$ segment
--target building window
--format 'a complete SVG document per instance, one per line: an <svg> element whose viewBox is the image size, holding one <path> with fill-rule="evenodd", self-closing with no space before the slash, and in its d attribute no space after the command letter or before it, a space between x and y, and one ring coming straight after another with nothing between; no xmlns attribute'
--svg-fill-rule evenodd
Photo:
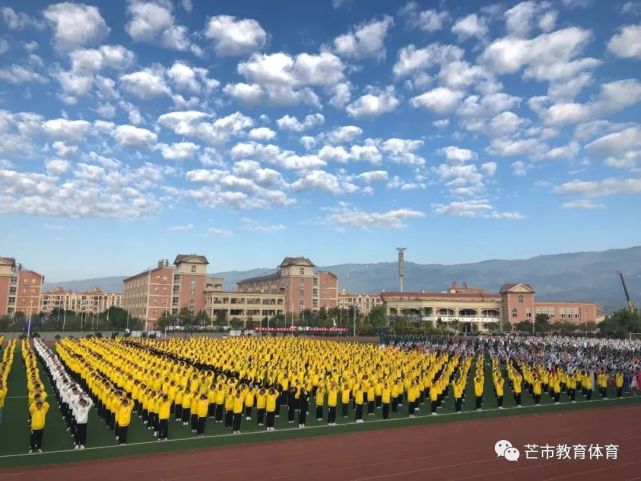
<svg viewBox="0 0 641 481"><path fill-rule="evenodd" d="M191 273L196 273L197 267L198 266L192 265L191 268Z"/></svg>
<svg viewBox="0 0 641 481"><path fill-rule="evenodd" d="M518 315L518 310L515 308L513 308L512 311L512 317L517 317Z"/></svg>
<svg viewBox="0 0 641 481"><path fill-rule="evenodd" d="M518 301L519 303L523 303L524 301L524 296L523 294L519 294L518 297Z"/></svg>

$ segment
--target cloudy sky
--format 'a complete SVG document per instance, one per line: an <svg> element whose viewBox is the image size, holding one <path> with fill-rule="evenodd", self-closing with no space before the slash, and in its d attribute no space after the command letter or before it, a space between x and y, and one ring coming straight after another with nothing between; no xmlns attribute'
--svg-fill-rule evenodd
<svg viewBox="0 0 641 481"><path fill-rule="evenodd" d="M0 255L13 256L53 280L134 273L177 253L199 252L210 257L210 271L275 266L284 255L306 255L318 264L394 260L396 246L406 246L408 261L451 263L629 246L641 241L641 1L581 0L493 2L339 0L295 1L112 0L92 3L3 1L0 13Z"/></svg>

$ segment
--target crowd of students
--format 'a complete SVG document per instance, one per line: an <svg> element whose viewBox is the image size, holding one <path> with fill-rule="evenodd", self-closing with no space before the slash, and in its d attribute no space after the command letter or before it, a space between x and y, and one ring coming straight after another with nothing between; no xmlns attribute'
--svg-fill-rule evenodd
<svg viewBox="0 0 641 481"><path fill-rule="evenodd" d="M72 380L56 354L41 340L36 338L33 345L49 379L66 425L66 429L74 440L74 449L85 449L87 434L87 426L90 409L93 405L91 398Z"/></svg>
<svg viewBox="0 0 641 481"><path fill-rule="evenodd" d="M387 420L392 412L414 417L425 405L435 417L447 402L457 414L464 411L466 394L473 395L477 412L492 402L485 391L491 389L497 408L502 410L506 393L512 394L516 408L524 405L526 395L532 398L531 405L539 405L547 394L552 402L575 402L579 395L590 401L595 391L604 399L613 394L620 398L626 388L634 391L637 376L641 376L641 345L638 341L582 340L567 338L476 337L438 337L397 342L392 339L379 345L292 338L204 338L160 340L123 338L119 339L65 339L56 343L56 354L40 340L22 342L22 352L27 374L32 452L42 450L42 435L49 407L35 356L41 359L77 450L85 448L88 413L93 405L120 444L126 444L133 412L158 440L167 440L171 423L181 423L197 435L209 434L217 424L237 435L246 422L273 432L276 418L285 415L289 423L305 428L309 414L333 427L339 416L362 424L369 415ZM5 349L0 380L6 386L6 366L11 366L12 347Z"/></svg>
<svg viewBox="0 0 641 481"><path fill-rule="evenodd" d="M7 346L2 352L2 359L0 363L0 424L2 424L3 418L3 412L8 389L8 378L13 361L16 343L17 343L16 339L8 342ZM0 336L0 350L2 348L4 336Z"/></svg>

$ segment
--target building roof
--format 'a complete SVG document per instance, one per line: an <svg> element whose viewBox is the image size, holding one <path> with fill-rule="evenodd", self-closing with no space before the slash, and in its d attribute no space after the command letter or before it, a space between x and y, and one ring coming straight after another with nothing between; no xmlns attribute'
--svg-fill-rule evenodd
<svg viewBox="0 0 641 481"><path fill-rule="evenodd" d="M314 267L312 261L305 257L285 257L279 266L279 267L300 266L305 266Z"/></svg>
<svg viewBox="0 0 641 481"><path fill-rule="evenodd" d="M502 295L495 293L466 293L420 292L381 292L380 296L384 299L389 298L404 298L409 301L413 298L443 298L454 299L458 298L463 299L471 299L475 298L488 299L500 299Z"/></svg>
<svg viewBox="0 0 641 481"><path fill-rule="evenodd" d="M206 264L210 264L205 256L195 254L183 255L180 254L175 257L174 264L177 265L181 263L187 263Z"/></svg>
<svg viewBox="0 0 641 481"><path fill-rule="evenodd" d="M248 282L257 282L281 278L281 274L277 271L269 274L243 279L237 282L236 285Z"/></svg>
<svg viewBox="0 0 641 481"><path fill-rule="evenodd" d="M514 290L517 286L521 286L527 290L533 293L536 291L534 289L530 284L526 283L504 283L501 287L500 292L503 293L509 292Z"/></svg>
<svg viewBox="0 0 641 481"><path fill-rule="evenodd" d="M15 266L16 264L15 258L5 257L0 257L0 265L6 265Z"/></svg>

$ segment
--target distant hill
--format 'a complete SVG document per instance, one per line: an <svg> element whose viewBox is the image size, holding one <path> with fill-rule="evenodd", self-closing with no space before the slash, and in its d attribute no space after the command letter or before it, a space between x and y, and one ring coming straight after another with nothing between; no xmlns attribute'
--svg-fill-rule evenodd
<svg viewBox="0 0 641 481"><path fill-rule="evenodd" d="M641 246L624 249L616 249L599 252L585 252L539 256L522 260L489 260L476 263L450 265L406 263L405 290L418 290L441 291L449 287L451 281L467 281L470 286L485 288L496 292L503 282L529 282L535 289L538 300L566 300L598 302L604 308L608 310L621 307L626 303L617 271L624 272L631 296L636 303L641 302ZM376 293L382 290L393 291L398 289L397 266L395 262L364 264L344 264L318 267L330 271L339 277L339 288L354 292L365 292ZM59 286L79 290L97 287L111 291L122 291L122 276L45 284L46 289ZM225 278L225 289L233 289L240 279L272 273L274 269L259 268L246 271L231 271L214 273L210 275Z"/></svg>

